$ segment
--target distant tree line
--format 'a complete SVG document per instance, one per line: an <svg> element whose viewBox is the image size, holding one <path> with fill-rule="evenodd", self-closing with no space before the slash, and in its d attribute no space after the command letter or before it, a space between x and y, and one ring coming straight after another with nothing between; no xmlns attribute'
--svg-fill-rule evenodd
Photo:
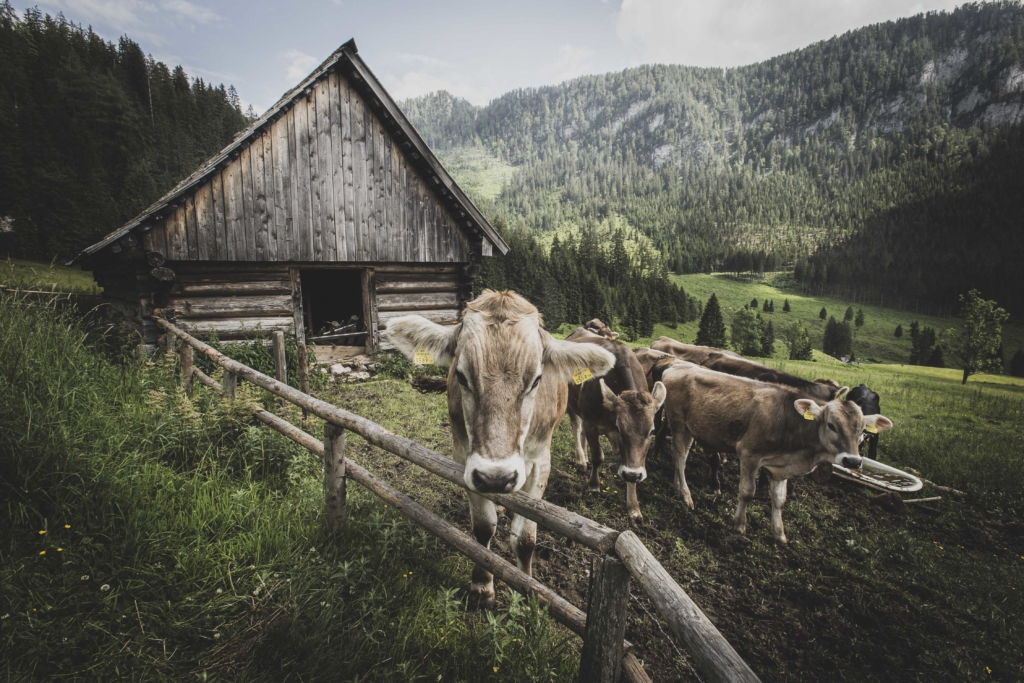
<svg viewBox="0 0 1024 683"><path fill-rule="evenodd" d="M0 4L0 164L0 252L45 260L71 255L129 220L225 145L248 123L234 89L189 79L181 66L172 68L145 55L138 44L123 36L116 45L60 16L53 18L32 7L19 16L6 0Z"/></svg>
<svg viewBox="0 0 1024 683"><path fill-rule="evenodd" d="M670 281L666 266L660 256L641 246L632 256L626 251L622 232L616 231L610 243L602 244L596 233L589 230L581 231L579 238L553 239L550 250L545 250L535 236L521 229L509 229L501 218L493 221L510 246L508 254L485 259L475 285L477 293L485 288L512 289L525 296L536 305L544 317L547 328L553 330L565 323L577 325L596 317L615 325L628 341L652 336L656 322L663 322L672 327L698 318L701 313L701 304L683 289Z"/></svg>

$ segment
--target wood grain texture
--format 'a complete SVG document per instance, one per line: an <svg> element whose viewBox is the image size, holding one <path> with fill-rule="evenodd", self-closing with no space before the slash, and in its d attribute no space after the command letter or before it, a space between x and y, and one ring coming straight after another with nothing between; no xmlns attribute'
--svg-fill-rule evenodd
<svg viewBox="0 0 1024 683"><path fill-rule="evenodd" d="M323 455L324 475L325 519L328 530L334 533L338 533L343 529L347 515L346 467L345 454L345 430L341 427L335 425L328 422L324 426L324 450Z"/></svg>
<svg viewBox="0 0 1024 683"><path fill-rule="evenodd" d="M250 318L274 316L292 316L292 305L290 292L278 294L249 296L229 295L190 297L174 297L168 306L173 309L179 320L205 318L225 318L246 317Z"/></svg>
<svg viewBox="0 0 1024 683"><path fill-rule="evenodd" d="M700 609L675 581L635 534L631 531L625 531L616 539L615 553L624 563L633 577L643 588L659 612L669 623L673 631L685 644L694 661L695 667L704 679L718 683L745 682L754 683L760 680Z"/></svg>
<svg viewBox="0 0 1024 683"><path fill-rule="evenodd" d="M265 152L262 136L256 138L251 146L252 154L251 154L253 178L254 218L254 226L255 234L254 239L255 251L253 260L260 261L269 261L269 227L270 217L268 209L266 185Z"/></svg>
<svg viewBox="0 0 1024 683"><path fill-rule="evenodd" d="M187 256L189 260L198 260L199 246L199 240L196 216L195 195L192 195L185 198L184 210L185 214L185 226L187 249Z"/></svg>
<svg viewBox="0 0 1024 683"><path fill-rule="evenodd" d="M198 187L194 196L195 200L195 212L197 232L197 259L202 260L211 260L215 259L216 249L215 232L213 220L213 195L211 183L205 183Z"/></svg>
<svg viewBox="0 0 1024 683"><path fill-rule="evenodd" d="M593 558L590 582L586 628L578 678L579 683L618 683L622 666L622 646L628 619L630 573L621 561L612 555Z"/></svg>
<svg viewBox="0 0 1024 683"><path fill-rule="evenodd" d="M256 261L256 247L255 243L256 221L253 187L252 152L251 147L243 147L239 157L240 181L240 192L242 203L242 215L241 219L242 233L240 237L241 246L244 254L244 261Z"/></svg>
<svg viewBox="0 0 1024 683"><path fill-rule="evenodd" d="M330 260L342 261L347 260L345 225L345 187L342 148L343 144L341 123L342 111L340 82L341 76L337 73L333 73L328 78L329 112L331 151L331 167L332 175L331 184L333 192L334 233L333 256Z"/></svg>
<svg viewBox="0 0 1024 683"><path fill-rule="evenodd" d="M213 259L219 261L228 260L225 202L224 194L223 171L212 176L211 181L212 215L214 227L214 254Z"/></svg>
<svg viewBox="0 0 1024 683"><path fill-rule="evenodd" d="M293 109L295 115L294 123L296 146L294 191L296 196L296 218L295 235L298 245L297 253L293 257L294 261L313 261L313 233L311 213L310 174L309 159L308 106L305 97L296 100Z"/></svg>
<svg viewBox="0 0 1024 683"><path fill-rule="evenodd" d="M225 188L226 221L228 260L233 261L242 261L246 260L244 237L241 168L240 160L236 159L229 164L224 174Z"/></svg>
<svg viewBox="0 0 1024 683"><path fill-rule="evenodd" d="M331 136L331 121L330 78L324 78L319 81L316 88L317 130L317 158L319 166L319 197L322 247L320 261L337 261L337 239L335 223L335 195L333 185L333 148Z"/></svg>
<svg viewBox="0 0 1024 683"><path fill-rule="evenodd" d="M288 132L289 123L287 114L276 121L273 127L273 140L274 210L274 223L276 234L276 258L281 261L288 261L292 259L292 220L290 196L292 192L290 171L291 157L291 150Z"/></svg>

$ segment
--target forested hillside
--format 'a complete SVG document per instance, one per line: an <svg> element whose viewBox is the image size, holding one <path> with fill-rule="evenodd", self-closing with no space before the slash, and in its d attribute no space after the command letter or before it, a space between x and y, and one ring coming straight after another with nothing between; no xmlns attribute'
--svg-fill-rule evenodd
<svg viewBox="0 0 1024 683"><path fill-rule="evenodd" d="M8 2L0 4L0 242L0 252L45 260L71 255L127 221L227 143L247 124L234 89L189 79L180 65L173 68L147 57L138 45L125 36L115 45L61 17L53 18L29 8L20 18Z"/></svg>
<svg viewBox="0 0 1024 683"><path fill-rule="evenodd" d="M615 212L649 235L677 272L795 268L799 278L810 283L846 284L950 303L958 293L975 286L1018 312L1024 305L1024 275L1016 265L1024 255L1024 237L1015 226L1024 211L1024 160L1020 124L1024 115L1024 8L1018 3L969 4L951 13L932 13L867 27L758 64L726 70L655 64L604 75L582 77L556 86L510 92L480 108L441 92L402 105L432 146L446 151L476 146L519 168L498 198L496 209L531 231L551 230L569 221L582 226Z"/></svg>

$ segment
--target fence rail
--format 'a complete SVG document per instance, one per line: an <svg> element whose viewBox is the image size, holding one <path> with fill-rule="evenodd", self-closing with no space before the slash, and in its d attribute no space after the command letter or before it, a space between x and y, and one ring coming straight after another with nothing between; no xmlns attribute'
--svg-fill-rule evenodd
<svg viewBox="0 0 1024 683"><path fill-rule="evenodd" d="M180 353L184 387L191 394L193 379L231 400L236 395L238 379L250 382L326 421L323 441L267 410L255 409L253 417L324 459L325 508L328 528L335 532L343 528L346 517L346 480L350 478L404 513L408 518L466 556L524 595L536 595L548 608L549 614L584 640L579 681L611 683L621 678L636 683L650 680L624 638L630 577L640 584L675 633L687 645L697 669L705 680L755 682L758 678L705 615L632 532L620 532L554 504L519 493L486 495L490 500L598 553L591 579L588 609L586 613L555 592L364 468L345 457L345 429L358 434L369 443L409 461L465 489L463 466L409 439L400 436L371 421L286 385L282 354L274 353L278 380L233 360L159 316L155 322L166 332L183 342ZM193 364L193 350L203 354L224 370L224 383L216 382Z"/></svg>

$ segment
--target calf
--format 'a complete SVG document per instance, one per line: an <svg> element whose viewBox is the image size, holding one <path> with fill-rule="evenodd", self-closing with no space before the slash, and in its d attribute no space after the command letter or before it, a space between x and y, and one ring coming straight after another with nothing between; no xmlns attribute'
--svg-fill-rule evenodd
<svg viewBox="0 0 1024 683"><path fill-rule="evenodd" d="M419 357L421 361L449 366L447 399L453 439L453 459L465 465L464 480L468 493L473 531L477 541L488 548L498 521L494 504L480 494L522 491L533 497L542 498L550 470L550 440L567 407L567 380L584 369L599 378L615 364L615 357L600 346L557 340L542 328L541 316L534 306L515 293L486 290L467 305L458 325L444 327L415 314L389 320L386 332L395 346L410 358ZM536 523L518 515L513 516L511 545L520 569L532 575L532 560L536 537ZM473 571L470 593L482 607L494 606L493 576L478 564Z"/></svg>
<svg viewBox="0 0 1024 683"><path fill-rule="evenodd" d="M837 381L826 379L817 379L812 382L786 372L753 361L733 352L718 348L685 344L664 336L652 344L652 349L670 353L676 357L723 373L792 387L811 397L824 401L834 398L839 387Z"/></svg>
<svg viewBox="0 0 1024 683"><path fill-rule="evenodd" d="M584 324L584 328L600 336L613 340L617 339L619 335L618 333L613 331L604 323L599 318L594 318Z"/></svg>
<svg viewBox="0 0 1024 683"><path fill-rule="evenodd" d="M658 380L649 391L643 369L631 349L626 345L595 334L583 328L577 328L566 341L603 348L615 356L615 364L603 378L569 383L568 409L575 437L577 467L585 471L588 461L583 441L585 437L592 458L588 491L600 493L599 468L604 459L598 436L605 435L621 458L617 474L625 481L628 514L633 521L642 520L636 489L638 483L646 478L646 456L654 430L654 419L665 398L665 385Z"/></svg>
<svg viewBox="0 0 1024 683"><path fill-rule="evenodd" d="M663 381L668 391L666 418L672 431L677 488L688 494L685 478L685 466L690 447L695 439L712 450L737 452L740 462L739 501L734 520L735 529L743 534L746 528L746 507L753 498L759 469L763 467L769 472L772 503L771 527L775 538L782 543L787 542L781 517L789 478L808 474L822 463L839 464L849 468L859 468L862 462L857 447L866 426L881 432L892 427L892 422L882 415L874 414L865 416L858 405L844 399L848 389L842 388L835 399L825 402L806 397L793 388L727 375L694 365L677 363L664 372Z"/></svg>

